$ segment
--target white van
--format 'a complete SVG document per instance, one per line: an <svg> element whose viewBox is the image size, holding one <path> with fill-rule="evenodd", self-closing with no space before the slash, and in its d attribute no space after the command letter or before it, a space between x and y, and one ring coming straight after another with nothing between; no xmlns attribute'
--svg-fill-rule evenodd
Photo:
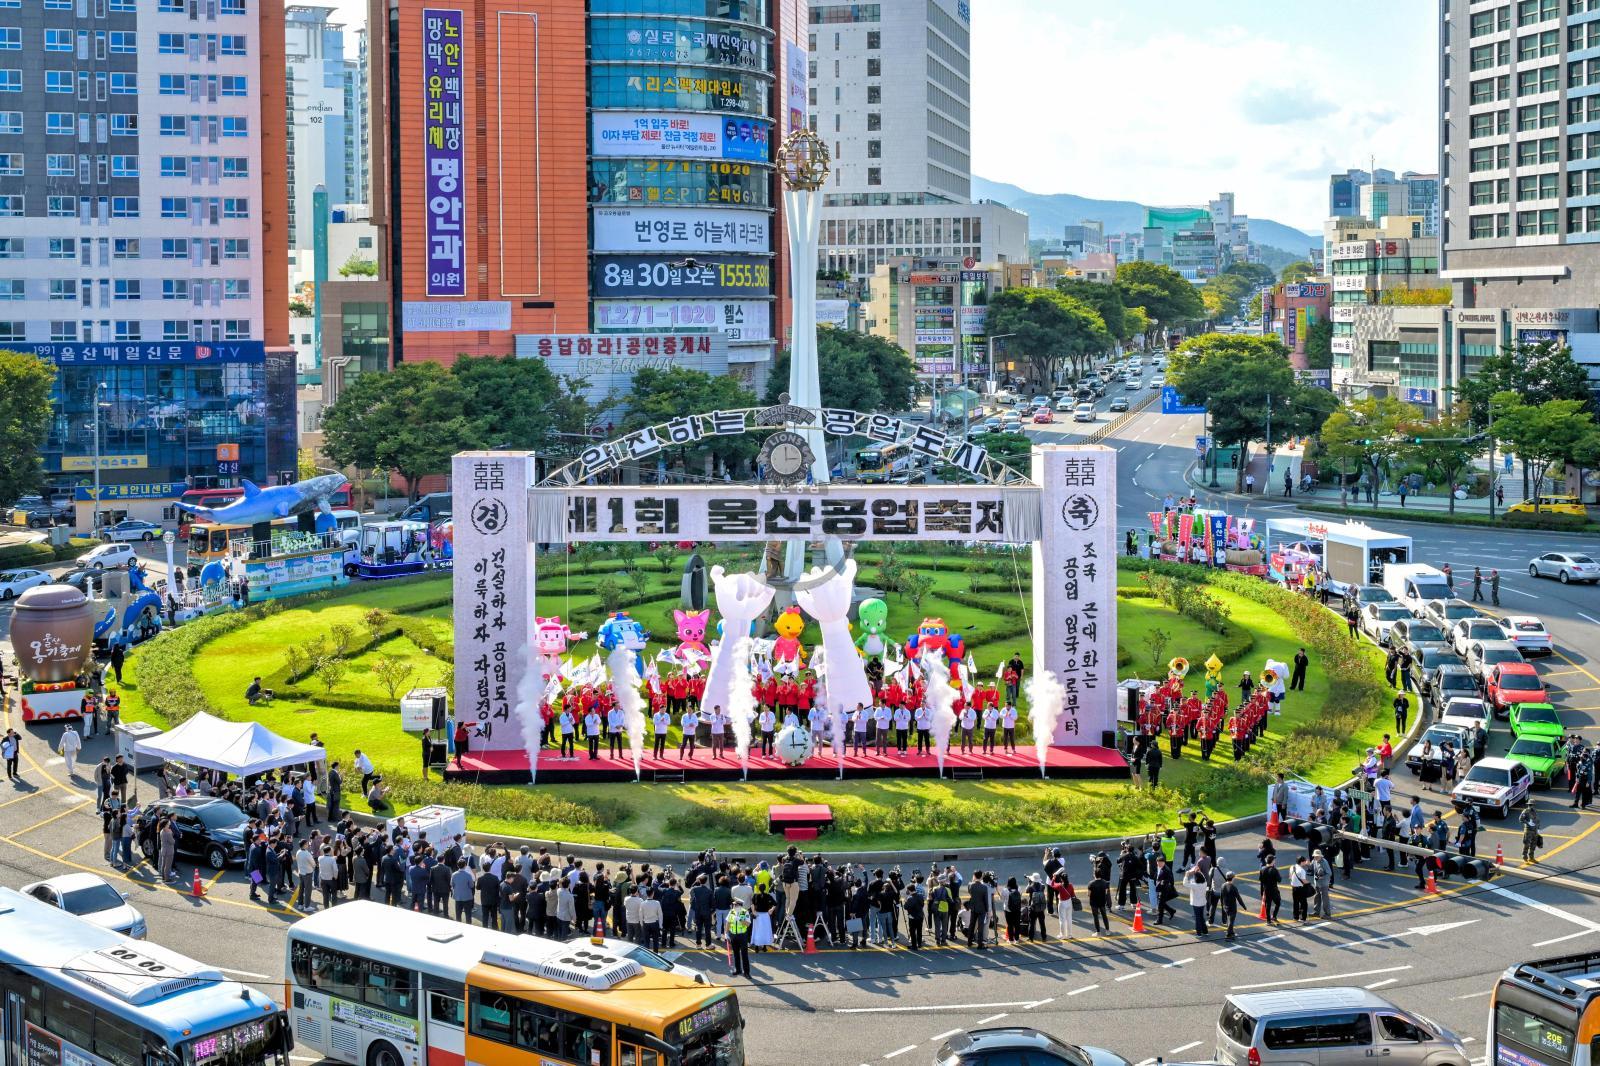
<svg viewBox="0 0 1600 1066"><path fill-rule="evenodd" d="M1302 990L1226 996L1217 1029L1215 1060L1235 1066L1362 1066L1378 1058L1402 1066L1469 1066L1470 1058L1458 1036L1428 1019L1399 1008L1375 993L1354 987L1331 987Z"/></svg>
<svg viewBox="0 0 1600 1066"><path fill-rule="evenodd" d="M1441 571L1429 565L1416 563L1398 563L1385 565L1383 573L1383 587L1415 616L1420 616L1429 601L1451 599L1451 594L1444 575Z"/></svg>

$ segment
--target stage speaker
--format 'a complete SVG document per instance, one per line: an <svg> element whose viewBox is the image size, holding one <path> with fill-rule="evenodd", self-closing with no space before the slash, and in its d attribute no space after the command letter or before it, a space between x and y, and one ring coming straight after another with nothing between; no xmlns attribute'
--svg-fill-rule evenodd
<svg viewBox="0 0 1600 1066"><path fill-rule="evenodd" d="M1112 748L1117 746L1116 742L1117 732L1114 730L1103 730L1101 736L1101 746L1107 748Z"/></svg>
<svg viewBox="0 0 1600 1066"><path fill-rule="evenodd" d="M447 698L443 695L435 695L432 699L432 719L431 728L435 730L444 730L446 723L446 710Z"/></svg>

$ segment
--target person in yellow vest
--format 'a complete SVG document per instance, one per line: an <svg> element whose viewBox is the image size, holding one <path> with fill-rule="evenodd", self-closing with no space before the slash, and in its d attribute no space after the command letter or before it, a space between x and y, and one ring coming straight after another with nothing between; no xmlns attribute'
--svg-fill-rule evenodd
<svg viewBox="0 0 1600 1066"><path fill-rule="evenodd" d="M735 898L725 920L732 976L751 977L749 954L749 947L752 925L752 918L742 899Z"/></svg>

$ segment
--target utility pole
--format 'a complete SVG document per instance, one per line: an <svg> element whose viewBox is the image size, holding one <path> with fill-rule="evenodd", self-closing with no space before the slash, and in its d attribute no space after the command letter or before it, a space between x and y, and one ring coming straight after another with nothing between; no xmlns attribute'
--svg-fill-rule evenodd
<svg viewBox="0 0 1600 1066"><path fill-rule="evenodd" d="M1271 421L1272 417L1272 396L1269 392L1266 398L1266 439L1265 448L1269 464L1267 474L1267 485L1270 486L1274 466L1273 462Z"/></svg>
<svg viewBox="0 0 1600 1066"><path fill-rule="evenodd" d="M1496 509L1495 491L1497 478L1495 462L1496 440L1493 429L1494 413L1492 397L1488 402L1488 423L1487 430L1489 442L1489 471L1488 494L1488 509L1491 519L1495 517Z"/></svg>
<svg viewBox="0 0 1600 1066"><path fill-rule="evenodd" d="M100 525L101 503L101 410L103 406L102 397L109 384L101 380L94 391L93 448L93 467L94 495L91 522L91 535L97 533Z"/></svg>

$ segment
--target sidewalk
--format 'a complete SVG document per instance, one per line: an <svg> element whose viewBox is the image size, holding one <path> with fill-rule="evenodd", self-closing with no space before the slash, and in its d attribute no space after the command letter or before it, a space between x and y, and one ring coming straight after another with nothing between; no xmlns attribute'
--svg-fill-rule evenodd
<svg viewBox="0 0 1600 1066"><path fill-rule="evenodd" d="M1298 487L1300 456L1298 452L1276 452L1273 457L1273 468L1269 476L1265 455L1258 454L1251 457L1246 473L1255 475L1257 492L1251 494L1235 491L1236 475L1233 469L1218 471L1218 488L1210 488L1209 469L1202 469L1198 461L1191 462L1184 475L1190 486L1214 497L1260 502L1307 503L1325 507L1339 507L1341 502L1338 489L1322 485L1310 494L1302 493ZM1444 495L1407 495L1402 508L1401 498L1393 492L1379 492L1377 505L1352 492L1348 501L1351 508L1379 508L1393 511L1398 517L1409 511L1445 513L1450 512L1450 500ZM1488 497L1455 500L1455 513L1489 515ZM1508 489L1503 504L1496 504L1494 514L1504 514L1505 508L1522 501L1519 479L1513 492L1510 480L1503 483ZM1289 497L1283 495L1283 474L1287 464L1297 485Z"/></svg>

